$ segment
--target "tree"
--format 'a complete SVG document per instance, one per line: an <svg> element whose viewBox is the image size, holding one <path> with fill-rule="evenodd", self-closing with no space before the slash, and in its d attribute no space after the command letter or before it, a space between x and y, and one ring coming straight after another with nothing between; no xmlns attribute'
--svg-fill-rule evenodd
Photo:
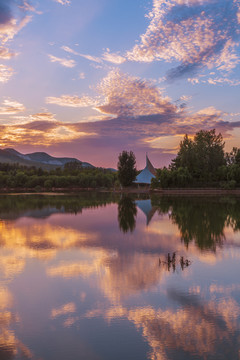
<svg viewBox="0 0 240 360"><path fill-rule="evenodd" d="M173 160L171 168L174 169L183 168L187 168L192 177L197 180L203 181L216 180L218 168L226 164L226 161L224 155L224 144L223 139L221 134L216 134L215 129L207 131L203 130L196 133L194 140L190 140L186 134L183 141L180 144L180 149L178 153L176 158Z"/></svg>
<svg viewBox="0 0 240 360"><path fill-rule="evenodd" d="M226 153L225 157L227 165L231 165L235 164L240 165L240 149L236 147L233 147L232 151L230 153Z"/></svg>
<svg viewBox="0 0 240 360"><path fill-rule="evenodd" d="M130 186L135 179L137 174L137 171L135 166L136 164L136 159L134 154L132 151L128 152L127 151L123 151L123 152L119 154L118 163L118 177L120 182L122 186Z"/></svg>

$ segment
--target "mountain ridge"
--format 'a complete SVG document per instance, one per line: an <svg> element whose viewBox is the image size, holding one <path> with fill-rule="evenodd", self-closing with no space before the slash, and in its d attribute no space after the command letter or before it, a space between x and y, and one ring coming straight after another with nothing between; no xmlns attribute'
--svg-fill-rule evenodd
<svg viewBox="0 0 240 360"><path fill-rule="evenodd" d="M54 157L45 152L36 152L32 153L24 154L12 148L4 148L0 150L0 163L18 163L19 165L30 166L41 167L49 170L58 167L63 167L67 163L72 162L76 162L80 163L83 168L94 168L96 167L87 162L83 162L76 158L66 157Z"/></svg>

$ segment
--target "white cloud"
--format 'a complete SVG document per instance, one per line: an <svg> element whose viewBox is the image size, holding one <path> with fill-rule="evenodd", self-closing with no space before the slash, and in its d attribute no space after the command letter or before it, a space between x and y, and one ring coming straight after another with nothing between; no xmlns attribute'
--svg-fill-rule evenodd
<svg viewBox="0 0 240 360"><path fill-rule="evenodd" d="M110 53L110 51L108 48L107 50L104 54L103 52L102 59L105 61L116 64L121 64L125 62L126 60L126 58L117 53Z"/></svg>
<svg viewBox="0 0 240 360"><path fill-rule="evenodd" d="M79 53L67 46L62 46L61 48L65 51L74 55L82 57L86 59L97 63L101 63L103 61L98 57L96 57L91 55L83 54Z"/></svg>
<svg viewBox="0 0 240 360"><path fill-rule="evenodd" d="M18 53L11 51L7 48L2 46L0 46L0 58L3 59L7 60L12 58L17 55L18 55Z"/></svg>
<svg viewBox="0 0 240 360"><path fill-rule="evenodd" d="M71 1L69 0L53 0L56 2L62 5L70 5L71 3Z"/></svg>
<svg viewBox="0 0 240 360"><path fill-rule="evenodd" d="M79 79L85 79L85 73L84 72L80 72L78 76Z"/></svg>
<svg viewBox="0 0 240 360"><path fill-rule="evenodd" d="M2 106L0 106L0 114L3 115L10 115L25 111L25 109L24 105L18 102L11 99L5 99L3 102Z"/></svg>
<svg viewBox="0 0 240 360"><path fill-rule="evenodd" d="M47 97L46 99L46 103L51 104L53 104L61 106L72 107L79 108L92 106L96 106L98 103L97 99L92 98L88 96L82 96L82 97L67 95L63 95L59 97Z"/></svg>
<svg viewBox="0 0 240 360"><path fill-rule="evenodd" d="M228 71L234 68L239 62L239 58L236 52L238 45L239 30L236 25L239 12L239 6L235 0L228 0L228 7L225 0L167 0L154 0L152 11L148 15L150 23L145 33L141 35L140 40L126 55L129 61L150 62L164 60L168 62L178 61L181 65L169 73L169 77L174 77L182 75L203 66L210 68L215 66L217 69Z"/></svg>
<svg viewBox="0 0 240 360"><path fill-rule="evenodd" d="M4 83L8 82L13 75L14 71L12 68L2 64L0 64L0 82Z"/></svg>
<svg viewBox="0 0 240 360"><path fill-rule="evenodd" d="M110 73L101 82L97 87L98 92L102 95L105 100L103 104L96 108L101 112L107 114L112 114L118 116L135 116L155 114L162 114L168 112L174 112L177 108L169 102L169 98L164 97L159 89L151 83L140 79L140 78L131 76L127 74L122 73L117 69L108 72Z"/></svg>
<svg viewBox="0 0 240 360"><path fill-rule="evenodd" d="M206 84L222 86L227 86L225 85L232 86L239 86L240 84L240 80L236 79L231 79L227 77L211 77L207 78L206 76L204 77L202 77L188 78L188 82L192 83L193 85L200 84Z"/></svg>
<svg viewBox="0 0 240 360"><path fill-rule="evenodd" d="M59 58L49 54L48 56L49 56L51 62L57 62L63 66L65 67L72 68L76 66L76 62L74 60L70 59L63 58Z"/></svg>

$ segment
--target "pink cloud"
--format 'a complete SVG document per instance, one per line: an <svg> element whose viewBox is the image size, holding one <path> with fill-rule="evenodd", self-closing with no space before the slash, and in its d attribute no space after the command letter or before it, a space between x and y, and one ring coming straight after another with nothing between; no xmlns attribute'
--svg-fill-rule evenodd
<svg viewBox="0 0 240 360"><path fill-rule="evenodd" d="M189 1L185 0L169 0L168 2L161 0L155 0L153 4L153 8L148 15L150 23L145 33L141 35L140 40L126 55L129 60L133 61L146 62L159 61L163 60L169 62L177 61L181 64L167 75L171 78L183 75L200 67L206 66L209 68L215 67L220 70L228 71L234 68L239 62L239 58L236 52L238 45L237 39L239 35L237 24L239 15L239 4L234 0L229 0L227 7L225 1L206 0L202 1L194 0Z"/></svg>

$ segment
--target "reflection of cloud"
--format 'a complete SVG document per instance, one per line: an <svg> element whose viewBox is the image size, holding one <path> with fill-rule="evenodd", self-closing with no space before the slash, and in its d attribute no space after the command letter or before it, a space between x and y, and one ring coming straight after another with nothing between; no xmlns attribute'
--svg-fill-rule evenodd
<svg viewBox="0 0 240 360"><path fill-rule="evenodd" d="M118 302L122 298L130 296L144 290L148 290L152 287L158 284L161 280L163 273L159 267L158 260L155 255L140 254L138 253L133 255L122 255L124 254L109 258L105 265L105 271L104 276L101 277L100 284L101 288L109 299L114 302Z"/></svg>
<svg viewBox="0 0 240 360"><path fill-rule="evenodd" d="M53 267L49 268L47 271L48 276L55 277L55 276L59 276L65 278L69 278L81 276L84 277L88 277L93 274L97 273L97 269L101 264L101 260L97 263L89 264L88 262L84 262L80 263L79 262L75 263L61 263L60 265Z"/></svg>
<svg viewBox="0 0 240 360"><path fill-rule="evenodd" d="M63 58L59 58L55 56L49 54L48 56L49 56L51 62L57 62L61 64L61 65L65 67L72 68L76 66L76 62L74 60L70 59Z"/></svg>
<svg viewBox="0 0 240 360"><path fill-rule="evenodd" d="M18 356L23 357L29 359L33 359L34 357L31 351L20 341L16 337L14 333L10 328L13 322L18 321L18 317L8 310L12 304L12 296L7 288L0 287L0 359L12 359Z"/></svg>
<svg viewBox="0 0 240 360"><path fill-rule="evenodd" d="M2 255L0 266L5 274L17 272L22 269L23 265L22 260L28 257L35 257L44 259L48 259L55 256L56 250L70 249L81 245L85 245L87 242L96 240L96 234L92 232L85 233L83 232L58 226L52 226L49 224L40 225L36 224L20 227L13 227L11 223L2 223L0 225L1 232L0 241L1 246L9 250L13 251L15 252L11 254Z"/></svg>
<svg viewBox="0 0 240 360"><path fill-rule="evenodd" d="M0 310L4 310L3 309L11 307L12 300L12 296L7 288L3 287L0 287Z"/></svg>
<svg viewBox="0 0 240 360"><path fill-rule="evenodd" d="M76 311L76 306L75 304L71 302L72 303L68 303L58 308L52 309L51 314L51 318L55 318L64 315L68 315L70 313L75 313Z"/></svg>
<svg viewBox="0 0 240 360"><path fill-rule="evenodd" d="M155 360L165 360L175 358L186 358L187 355L192 356L195 354L202 358L220 358L222 357L232 359L238 357L238 348L237 344L238 332L238 318L240 314L240 309L238 305L232 298L220 300L219 302L211 301L207 303L203 303L195 296L172 294L173 298L181 303L181 307L174 310L170 308L166 310L156 309L150 306L128 309L120 305L115 306L108 309L95 309L86 313L87 318L103 316L108 321L113 321L119 318L126 318L134 324L138 330L142 329L143 336L148 342L151 348L150 359Z"/></svg>
<svg viewBox="0 0 240 360"><path fill-rule="evenodd" d="M181 63L178 67L172 70L168 75L170 78L179 76L195 70L203 66L211 67L215 66L220 70L229 70L235 67L239 60L235 51L238 44L236 40L238 36L238 24L239 5L237 1L233 0L229 0L227 6L225 0L210 0L200 1L170 0L168 2L161 0L155 0L153 3L153 8L148 15L150 23L145 33L140 38L140 42L134 46L132 50L127 53L127 59L135 61L151 62L155 60L164 60L170 62L176 60Z"/></svg>
<svg viewBox="0 0 240 360"><path fill-rule="evenodd" d="M22 272L25 266L25 260L19 255L12 254L4 255L2 253L0 261L0 268L2 276L6 279L9 279L14 277Z"/></svg>
<svg viewBox="0 0 240 360"><path fill-rule="evenodd" d="M54 277L59 276L65 278L71 278L80 276L86 278L90 277L91 275L95 275L100 273L104 268L105 259L112 255L103 249L99 250L88 248L87 253L90 258L88 261L74 262L61 262L59 265L50 267L47 270L48 276Z"/></svg>

